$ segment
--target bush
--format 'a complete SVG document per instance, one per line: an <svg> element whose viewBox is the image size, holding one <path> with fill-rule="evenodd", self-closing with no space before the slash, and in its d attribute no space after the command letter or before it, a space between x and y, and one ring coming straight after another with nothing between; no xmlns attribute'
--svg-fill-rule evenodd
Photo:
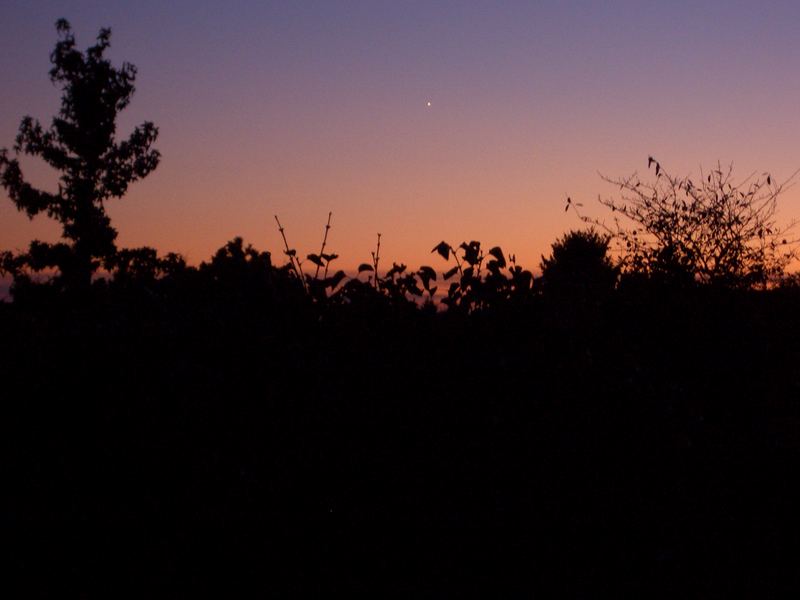
<svg viewBox="0 0 800 600"><path fill-rule="evenodd" d="M768 173L758 177L751 176L740 182L733 181L731 166L725 171L720 166L698 180L670 176L652 156L647 165L655 171L655 181L644 181L635 173L629 177L605 180L618 186L622 194L620 199L600 199L600 203L611 210L614 219L610 225L598 219L580 217L585 221L604 228L617 242L624 270L679 282L699 282L739 288L766 287L783 276L786 267L796 255L795 240L789 237L794 221L784 226L776 222L778 197L793 180L794 175L782 183L776 183Z"/></svg>
<svg viewBox="0 0 800 600"><path fill-rule="evenodd" d="M549 258L542 257L540 267L542 271L543 288L548 292L584 297L606 293L614 287L619 270L613 265L608 253L610 236L598 233L595 228L584 231L570 231L552 245L552 252Z"/></svg>

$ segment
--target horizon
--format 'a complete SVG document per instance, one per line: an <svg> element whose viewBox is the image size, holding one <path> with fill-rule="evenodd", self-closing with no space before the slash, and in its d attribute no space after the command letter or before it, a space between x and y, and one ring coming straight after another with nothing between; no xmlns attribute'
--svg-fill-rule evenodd
<svg viewBox="0 0 800 600"><path fill-rule="evenodd" d="M137 91L120 120L119 137L146 119L158 125L162 162L152 174L106 206L122 247L151 246L163 253L175 251L197 265L235 236L277 258L284 249L273 216L279 215L292 245L302 255L318 251L329 210L333 215L328 247L340 257L333 267L351 271L368 260L378 232L382 234L382 264L445 265L430 249L442 239L454 244L475 239L517 255L520 264L533 271L558 237L585 224L564 208L567 197L584 204L583 213L601 218L607 213L595 200L616 194L597 172L613 177L645 172L651 154L673 175L697 174L700 167L733 163L736 180L765 171L781 182L800 166L792 145L800 133L798 72L800 53L793 41L800 7L784 1L756 7L741 2L722 11L720 2L671 4L627 3L606 9L585 3L510 3L501 8L453 3L305 3L301 6L237 3L235 11L208 3L175 3L166 9L154 3L85 2L76 7L63 2L12 2L0 27L0 75L6 83L0 114L0 147L11 147L21 118L29 114L47 126L58 107L60 92L48 81L49 55L56 40L55 21L62 16L72 23L80 50L92 44L100 27L112 27L110 55L116 66L127 60L138 68ZM0 236L6 249L22 249L30 240L57 241L61 226L43 215L29 221L1 192ZM22 166L33 184L53 186L56 173L26 156ZM794 188L781 196L778 219L784 223L800 215L800 192Z"/></svg>

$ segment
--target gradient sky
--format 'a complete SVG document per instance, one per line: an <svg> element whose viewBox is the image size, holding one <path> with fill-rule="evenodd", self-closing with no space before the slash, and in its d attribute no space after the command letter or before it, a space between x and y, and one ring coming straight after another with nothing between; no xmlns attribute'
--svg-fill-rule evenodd
<svg viewBox="0 0 800 600"><path fill-rule="evenodd" d="M317 252L328 210L334 211L329 247L341 255L340 268L368 261L378 231L383 234L383 260L444 266L429 250L443 238L454 244L474 238L516 253L522 265L534 268L557 236L581 223L564 209L566 196L584 202L587 214L604 215L596 196L616 193L597 173L615 176L645 171L651 153L673 174L697 173L702 166L733 162L737 174L770 171L776 179L786 178L800 166L800 2L617 1L613 2L456 2L391 0L247 2L173 1L3 1L0 10L0 146L11 147L20 119L28 113L48 124L59 103L59 91L48 81L49 55L57 38L53 22L61 16L72 22L81 49L91 44L100 26L112 27L111 58L138 66L137 93L120 120L120 134L146 119L160 127L161 166L122 199L107 203L122 246L148 245L183 253L195 264L236 235L276 254L283 248L272 215L279 214L292 244L302 253ZM0 248L24 248L32 238L57 240L61 228L43 216L29 222L0 191ZM783 195L781 219L800 217L800 186ZM33 182L53 186L54 175L30 158L22 163Z"/></svg>

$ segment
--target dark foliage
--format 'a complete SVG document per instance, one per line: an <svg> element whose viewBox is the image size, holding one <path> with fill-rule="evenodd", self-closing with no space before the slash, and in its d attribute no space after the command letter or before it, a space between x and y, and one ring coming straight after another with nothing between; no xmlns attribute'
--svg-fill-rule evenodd
<svg viewBox="0 0 800 600"><path fill-rule="evenodd" d="M586 231L570 231L552 245L552 252L549 258L542 257L541 267L543 284L548 292L560 295L593 299L608 294L615 286L618 276L618 268L614 266L608 252L610 236L600 234L593 229Z"/></svg>
<svg viewBox="0 0 800 600"><path fill-rule="evenodd" d="M458 249L460 269L449 310L435 311L416 301L440 273L394 265L375 281L351 278L326 297L304 287L296 273L236 238L197 268L144 249L119 254L112 278L93 286L91 300L76 304L57 291L46 304L20 300L0 306L3 347L5 484L5 539L16 548L11 572L36 585L29 596L106 595L189 596L213 590L238 596L253 588L269 595L367 594L408 596L493 594L521 597L547 591L569 596L603 593L675 596L690 588L707 597L796 590L797 488L790 477L800 462L797 288L760 292L662 286L645 280L594 296L514 286L512 278L495 279L499 266L478 279L462 273L482 257L477 243Z"/></svg>

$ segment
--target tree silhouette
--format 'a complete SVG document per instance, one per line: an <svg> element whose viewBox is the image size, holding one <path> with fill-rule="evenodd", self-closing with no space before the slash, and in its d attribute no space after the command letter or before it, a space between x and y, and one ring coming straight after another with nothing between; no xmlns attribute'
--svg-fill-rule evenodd
<svg viewBox="0 0 800 600"><path fill-rule="evenodd" d="M583 296L606 292L612 289L616 281L618 270L612 263L608 255L610 236L601 234L592 228L585 231L570 231L552 244L552 252L549 258L542 257L541 265L543 285L547 292Z"/></svg>
<svg viewBox="0 0 800 600"><path fill-rule="evenodd" d="M111 29L101 29L95 44L83 52L76 49L74 36L68 22L61 18L56 24L59 39L50 57L51 63L50 80L62 90L61 108L48 129L28 115L21 122L14 146L14 157L5 149L0 150L0 181L17 207L31 218L43 211L63 225L62 237L69 243L52 245L37 243L36 252L40 255L35 262L29 254L18 261L33 269L42 264L57 266L66 287L76 289L88 287L99 260L114 255L117 232L111 225L103 204L106 200L123 196L131 183L148 175L159 163L160 153L151 147L159 132L152 122L146 122L135 128L127 141L116 142L116 118L129 103L134 90L136 67L126 62L117 70L104 55L110 44ZM22 153L39 157L61 173L58 192L52 193L35 188L24 179L17 156Z"/></svg>
<svg viewBox="0 0 800 600"><path fill-rule="evenodd" d="M752 175L739 183L733 180L731 166L726 171L720 166L696 180L669 175L654 158L650 157L647 166L655 169L655 181L643 181L637 174L619 179L603 178L621 189L622 199L600 199L601 203L612 211L613 223L609 225L601 220L581 217L584 221L603 227L617 240L626 270L674 281L710 283L727 287L766 287L770 281L781 277L786 267L796 255L796 241L788 233L795 223L777 224L777 199L792 181L794 176L779 184L767 172L758 177Z"/></svg>

